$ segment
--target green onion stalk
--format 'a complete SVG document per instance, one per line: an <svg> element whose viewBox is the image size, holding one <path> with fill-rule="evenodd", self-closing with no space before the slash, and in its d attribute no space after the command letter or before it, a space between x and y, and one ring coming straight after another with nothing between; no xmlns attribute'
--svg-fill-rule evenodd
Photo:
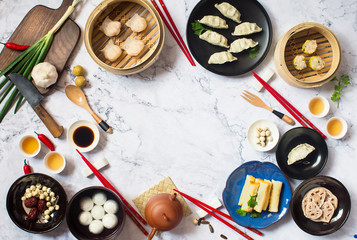
<svg viewBox="0 0 357 240"><path fill-rule="evenodd" d="M5 75L5 77L0 83L0 90L2 90L0 95L0 104L4 101L9 94L10 94L0 113L0 124L14 103L17 98L17 101L14 112L15 113L17 112L23 100L23 96L16 87L10 80L8 76L11 73L18 73L22 75L31 81L31 74L33 67L44 60L53 41L54 35L72 13L74 11L75 7L81 0L74 0L65 13L62 17L47 34L40 39L23 52L14 60L2 71L0 73L0 78Z"/></svg>

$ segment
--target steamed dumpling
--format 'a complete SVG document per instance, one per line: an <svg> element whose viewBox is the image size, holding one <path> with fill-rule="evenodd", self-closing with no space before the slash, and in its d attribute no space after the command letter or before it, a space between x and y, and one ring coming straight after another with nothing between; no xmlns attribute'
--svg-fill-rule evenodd
<svg viewBox="0 0 357 240"><path fill-rule="evenodd" d="M112 21L109 17L106 17L102 24L100 28L99 28L106 36L111 37L119 34L121 26L121 23L118 21Z"/></svg>
<svg viewBox="0 0 357 240"><path fill-rule="evenodd" d="M220 34L216 32L209 30L208 30L199 36L199 38L208 42L211 44L227 48L229 48L228 44L226 43L228 42L227 38Z"/></svg>
<svg viewBox="0 0 357 240"><path fill-rule="evenodd" d="M99 220L94 220L90 223L89 227L89 231L94 234L100 234L103 230L104 229L103 222Z"/></svg>
<svg viewBox="0 0 357 240"><path fill-rule="evenodd" d="M263 30L255 23L245 22L236 26L234 32L231 34L234 36L239 36L248 35L254 33L260 32Z"/></svg>
<svg viewBox="0 0 357 240"><path fill-rule="evenodd" d="M230 4L226 2L222 2L222 3L213 5L221 12L221 14L230 19L236 22L241 23L240 16L241 18L241 15L239 11L233 6Z"/></svg>
<svg viewBox="0 0 357 240"><path fill-rule="evenodd" d="M84 211L89 211L93 208L94 204L91 198L87 197L83 197L80 201L80 209Z"/></svg>
<svg viewBox="0 0 357 240"><path fill-rule="evenodd" d="M93 220L92 216L90 212L84 212L86 211L82 212L81 212L78 217L79 223L84 226L88 226L92 221Z"/></svg>
<svg viewBox="0 0 357 240"><path fill-rule="evenodd" d="M91 214L94 219L99 220L103 218L105 214L104 208L103 207L99 205L95 205L91 211Z"/></svg>
<svg viewBox="0 0 357 240"><path fill-rule="evenodd" d="M105 193L101 192L98 192L94 194L92 198L92 199L94 203L94 204L99 205L104 205L107 200L107 195L106 197Z"/></svg>
<svg viewBox="0 0 357 240"><path fill-rule="evenodd" d="M218 52L211 55L208 61L209 64L223 64L227 62L237 61L237 58L233 56L230 52L226 51L222 51L224 52Z"/></svg>
<svg viewBox="0 0 357 240"><path fill-rule="evenodd" d="M108 213L115 214L118 210L119 207L116 201L112 200L109 200L105 202L104 206L104 210Z"/></svg>
<svg viewBox="0 0 357 240"><path fill-rule="evenodd" d="M122 52L121 48L117 45L115 45L113 40L111 39L110 39L104 48L99 51L103 52L105 58L110 61L113 62L118 59Z"/></svg>
<svg viewBox="0 0 357 240"><path fill-rule="evenodd" d="M122 47L122 49L124 49L129 56L137 56L143 49L145 45L143 41L138 39L134 39L133 37L128 37L130 38L127 38Z"/></svg>
<svg viewBox="0 0 357 240"><path fill-rule="evenodd" d="M114 228L117 224L118 223L118 219L116 215L112 214L107 214L103 217L102 221L105 228L110 229Z"/></svg>
<svg viewBox="0 0 357 240"><path fill-rule="evenodd" d="M146 29L147 25L146 19L136 14L126 22L126 26L127 26L134 32L140 32Z"/></svg>
<svg viewBox="0 0 357 240"><path fill-rule="evenodd" d="M208 16L204 16L201 20L198 21L202 24L215 28L223 29L227 29L228 27L228 26L225 20L217 16L210 15L206 15Z"/></svg>
<svg viewBox="0 0 357 240"><path fill-rule="evenodd" d="M237 53L241 52L246 49L254 47L258 45L258 42L256 42L251 39L244 38L240 38L232 42L230 46L229 52Z"/></svg>

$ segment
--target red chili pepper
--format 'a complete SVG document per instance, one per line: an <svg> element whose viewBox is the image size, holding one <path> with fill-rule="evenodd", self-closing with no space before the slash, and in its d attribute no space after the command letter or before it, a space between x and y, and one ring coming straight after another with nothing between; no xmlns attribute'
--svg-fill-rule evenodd
<svg viewBox="0 0 357 240"><path fill-rule="evenodd" d="M36 132L35 132L37 135L39 140L45 144L51 151L54 151L55 149L53 143L43 134L39 134Z"/></svg>
<svg viewBox="0 0 357 240"><path fill-rule="evenodd" d="M27 174L31 173L31 168L29 164L28 165L28 161L27 163L25 158L24 163L23 169L25 174Z"/></svg>
<svg viewBox="0 0 357 240"><path fill-rule="evenodd" d="M4 45L8 48L14 50L22 51L27 49L28 47L29 49L29 45L21 45L10 42L5 42L7 43L0 42L0 43Z"/></svg>

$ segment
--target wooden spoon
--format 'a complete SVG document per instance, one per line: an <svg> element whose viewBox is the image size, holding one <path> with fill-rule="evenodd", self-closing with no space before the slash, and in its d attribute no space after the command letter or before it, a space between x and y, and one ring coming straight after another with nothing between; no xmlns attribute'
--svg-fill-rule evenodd
<svg viewBox="0 0 357 240"><path fill-rule="evenodd" d="M88 104L88 103L83 91L82 92L81 88L74 85L68 85L65 87L65 91L67 98L75 104L82 107L88 111L103 130L108 133L112 133L113 131L111 127L95 113L93 111Z"/></svg>

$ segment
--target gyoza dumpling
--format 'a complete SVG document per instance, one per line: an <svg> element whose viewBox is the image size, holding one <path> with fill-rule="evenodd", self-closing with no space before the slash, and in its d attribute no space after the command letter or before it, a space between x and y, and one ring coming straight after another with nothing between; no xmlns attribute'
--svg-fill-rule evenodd
<svg viewBox="0 0 357 240"><path fill-rule="evenodd" d="M124 49L129 56L136 56L141 52L145 45L143 41L138 39L134 39L133 37L128 37L130 38L127 38L122 47L122 49Z"/></svg>
<svg viewBox="0 0 357 240"><path fill-rule="evenodd" d="M140 32L146 29L147 25L146 19L136 14L126 22L126 26L127 26L134 32Z"/></svg>
<svg viewBox="0 0 357 240"><path fill-rule="evenodd" d="M199 38L208 42L214 45L220 46L222 47L229 48L228 44L226 43L228 42L227 38L220 34L216 32L209 30L208 30L199 36Z"/></svg>
<svg viewBox="0 0 357 240"><path fill-rule="evenodd" d="M229 18L234 21L240 23L241 23L240 16L241 18L241 15L239 11L233 6L230 4L226 2L223 2L219 4L215 4L215 6L225 17Z"/></svg>
<svg viewBox="0 0 357 240"><path fill-rule="evenodd" d="M217 16L210 15L206 15L208 16L204 16L201 20L198 21L202 24L215 28L223 29L227 29L228 27L225 20Z"/></svg>
<svg viewBox="0 0 357 240"><path fill-rule="evenodd" d="M211 55L208 61L209 64L223 64L227 62L237 61L237 58L233 56L230 52L226 51L221 51L223 52L218 52Z"/></svg>
<svg viewBox="0 0 357 240"><path fill-rule="evenodd" d="M238 53L249 48L252 48L258 45L258 42L256 42L251 39L244 38L240 38L232 42L230 46L229 52Z"/></svg>
<svg viewBox="0 0 357 240"><path fill-rule="evenodd" d="M248 35L254 33L260 32L263 30L255 23L245 22L236 26L234 32L231 34L234 36L239 36Z"/></svg>

